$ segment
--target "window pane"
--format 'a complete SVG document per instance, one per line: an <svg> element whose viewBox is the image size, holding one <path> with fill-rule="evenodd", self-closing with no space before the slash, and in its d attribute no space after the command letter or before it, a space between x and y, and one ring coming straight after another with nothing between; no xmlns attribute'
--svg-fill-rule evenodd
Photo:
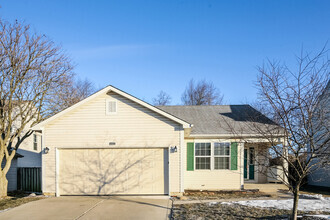
<svg viewBox="0 0 330 220"><path fill-rule="evenodd" d="M220 152L220 143L214 143L214 155L221 155Z"/></svg>
<svg viewBox="0 0 330 220"><path fill-rule="evenodd" d="M225 153L223 152L225 152L224 148L224 144L222 143L221 142L220 149L220 155L224 155Z"/></svg>
<svg viewBox="0 0 330 220"><path fill-rule="evenodd" d="M206 151L206 155L210 156L211 154L211 143L206 143L205 145Z"/></svg>
<svg viewBox="0 0 330 220"><path fill-rule="evenodd" d="M196 156L200 156L201 154L200 150L201 148L200 143L196 143L195 146L195 154Z"/></svg>
<svg viewBox="0 0 330 220"><path fill-rule="evenodd" d="M225 150L225 155L230 155L230 147L229 143L226 143Z"/></svg>
<svg viewBox="0 0 330 220"><path fill-rule="evenodd" d="M226 142L228 143L214 143L214 155L218 156L229 155L230 155L230 143Z"/></svg>
<svg viewBox="0 0 330 220"><path fill-rule="evenodd" d="M196 157L196 169L210 169L210 157Z"/></svg>
<svg viewBox="0 0 330 220"><path fill-rule="evenodd" d="M214 160L214 169L229 169L229 157L215 157Z"/></svg>
<svg viewBox="0 0 330 220"><path fill-rule="evenodd" d="M37 150L37 137L34 133L33 138L33 149L36 150Z"/></svg>
<svg viewBox="0 0 330 220"><path fill-rule="evenodd" d="M195 146L195 155L198 156L210 156L211 154L211 144L209 143L196 143Z"/></svg>

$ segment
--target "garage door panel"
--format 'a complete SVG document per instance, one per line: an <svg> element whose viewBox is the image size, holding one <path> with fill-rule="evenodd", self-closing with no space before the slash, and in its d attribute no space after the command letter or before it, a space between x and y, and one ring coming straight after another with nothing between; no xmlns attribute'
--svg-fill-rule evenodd
<svg viewBox="0 0 330 220"><path fill-rule="evenodd" d="M119 194L163 194L167 193L165 181L168 180L163 169L167 169L167 153L165 149L62 149L60 153L59 188L62 195L84 195Z"/></svg>

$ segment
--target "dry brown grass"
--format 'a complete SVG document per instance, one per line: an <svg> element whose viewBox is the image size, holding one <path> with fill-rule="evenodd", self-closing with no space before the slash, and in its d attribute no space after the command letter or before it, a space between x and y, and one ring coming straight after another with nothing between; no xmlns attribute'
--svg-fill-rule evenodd
<svg viewBox="0 0 330 220"><path fill-rule="evenodd" d="M26 203L38 200L45 198L44 196L28 197L29 194L17 192L13 193L9 193L7 197L3 198L0 198L0 210L3 210L16 207Z"/></svg>
<svg viewBox="0 0 330 220"><path fill-rule="evenodd" d="M272 208L265 208L251 207L235 204L228 205L219 203L215 204L205 203L198 203L196 204L187 204L175 205L173 206L172 219L177 220L186 220L184 219L197 220L212 219L216 220L220 219L225 220L238 220L261 219L288 219L291 213L291 210L284 210ZM304 216L302 219L307 220L315 219L319 219L315 217L308 217L303 215L308 214L322 214L317 212L306 212L298 211L299 215ZM323 214L328 214L327 212Z"/></svg>
<svg viewBox="0 0 330 220"><path fill-rule="evenodd" d="M210 200L223 199L244 198L253 198L268 197L272 197L272 195L261 192L257 190L234 191L223 191L225 190L217 191L204 191L190 190L186 190L184 194L185 198L186 196L188 200Z"/></svg>

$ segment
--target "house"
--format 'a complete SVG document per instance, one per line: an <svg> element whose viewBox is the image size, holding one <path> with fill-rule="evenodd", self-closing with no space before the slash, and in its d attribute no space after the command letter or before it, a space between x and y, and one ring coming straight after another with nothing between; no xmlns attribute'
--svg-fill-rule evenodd
<svg viewBox="0 0 330 220"><path fill-rule="evenodd" d="M268 180L265 175L259 171L266 159L260 155L267 154L268 147L265 140L249 129L249 125L254 123L266 126L277 126L270 120L248 105L204 106L169 106L155 107L113 86L108 86L89 97L40 123L32 128L42 134L42 189L44 194L69 195L145 194L158 194L181 195L186 189L209 190L240 190L246 182L264 183ZM252 115L256 117L247 117Z"/></svg>
<svg viewBox="0 0 330 220"><path fill-rule="evenodd" d="M308 184L313 186L317 186L326 187L330 188L330 168L329 161L330 149L330 145L328 141L327 146L323 147L321 152L318 151L317 147L322 143L330 138L329 129L330 131L330 80L325 89L319 98L317 107L314 112L315 118L312 123L314 128L320 130L315 134L314 139L317 143L316 144L316 151L313 153L323 156L327 157L321 159L328 164L321 167L314 165L320 162L320 158L315 159L312 162L312 167L313 165L318 169L308 175L307 180L308 178Z"/></svg>
<svg viewBox="0 0 330 220"><path fill-rule="evenodd" d="M6 175L7 181L8 179L8 184L7 191L12 191L17 190L17 164L18 159L24 157L18 153L17 152L12 160L11 165ZM5 157L1 164L1 168L4 168L6 164L6 160Z"/></svg>
<svg viewBox="0 0 330 220"><path fill-rule="evenodd" d="M8 182L8 186L7 190L12 191L22 189L19 185L18 180L18 173L21 168L25 168L29 169L32 168L36 168L41 170L41 134L37 132L33 132L33 134L24 140L19 147L14 158L11 163L10 169L6 175ZM26 131L29 129L32 123L28 123L25 130ZM6 161L3 161L1 165L4 168ZM12 129L15 129L15 124L19 124L18 120L14 125ZM30 178L26 178L26 180Z"/></svg>

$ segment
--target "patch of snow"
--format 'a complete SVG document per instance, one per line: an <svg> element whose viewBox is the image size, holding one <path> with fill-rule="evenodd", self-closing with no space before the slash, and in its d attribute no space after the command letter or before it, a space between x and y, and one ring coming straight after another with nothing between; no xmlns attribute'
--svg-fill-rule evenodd
<svg viewBox="0 0 330 220"><path fill-rule="evenodd" d="M300 199L317 199L324 200L325 196L324 198L321 194L312 194L314 195L308 194L301 194L300 197Z"/></svg>
<svg viewBox="0 0 330 220"><path fill-rule="evenodd" d="M218 202L209 202L208 205L211 206L218 204Z"/></svg>
<svg viewBox="0 0 330 220"><path fill-rule="evenodd" d="M29 197L34 197L38 196L34 193L32 193L27 196Z"/></svg>
<svg viewBox="0 0 330 220"><path fill-rule="evenodd" d="M9 209L0 210L0 213L10 210L12 208L7 208Z"/></svg>
<svg viewBox="0 0 330 220"><path fill-rule="evenodd" d="M267 208L272 208L289 210L292 209L293 203L293 199L290 199L286 200L252 200L244 201L230 202L234 204L239 204L241 205L258 207ZM330 212L330 198L321 197L323 198L321 199L316 199L318 198L310 199L312 198L306 199L299 199L298 206L298 210L305 211L326 211Z"/></svg>
<svg viewBox="0 0 330 220"><path fill-rule="evenodd" d="M230 205L234 204L231 202L221 202L221 204Z"/></svg>
<svg viewBox="0 0 330 220"><path fill-rule="evenodd" d="M330 219L330 215L304 215L307 216L315 217L319 218Z"/></svg>

